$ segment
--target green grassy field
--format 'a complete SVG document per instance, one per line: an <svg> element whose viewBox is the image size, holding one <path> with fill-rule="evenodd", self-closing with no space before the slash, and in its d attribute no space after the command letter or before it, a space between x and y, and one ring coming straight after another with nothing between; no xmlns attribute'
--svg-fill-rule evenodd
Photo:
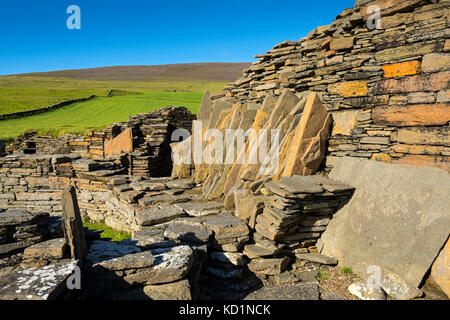
<svg viewBox="0 0 450 320"><path fill-rule="evenodd" d="M86 97L94 94L100 96L105 96L111 89L140 92L203 92L207 89L213 92L220 91L226 83L222 82L177 82L161 81L147 82L125 81L102 81L80 80L64 78L36 77L10 76L4 76L0 78L0 114L22 111L40 108L52 105L63 101Z"/></svg>
<svg viewBox="0 0 450 320"><path fill-rule="evenodd" d="M147 112L171 105L182 106L186 107L194 113L197 113L203 94L202 92L145 92L141 94L109 97L98 97L86 102L76 103L57 110L18 119L0 121L0 140L4 140L9 141L27 130L32 129L42 132L50 132L55 135L60 135L66 133L75 133L84 134L91 129L98 128L103 128L110 124L118 122L126 121L130 115Z"/></svg>

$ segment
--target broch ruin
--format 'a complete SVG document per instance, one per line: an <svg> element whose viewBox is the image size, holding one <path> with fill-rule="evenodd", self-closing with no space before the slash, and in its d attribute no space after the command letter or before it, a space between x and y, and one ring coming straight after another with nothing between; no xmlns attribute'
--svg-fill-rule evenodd
<svg viewBox="0 0 450 320"><path fill-rule="evenodd" d="M355 298L372 300L425 298L428 283L432 283L443 300L450 295L449 235L450 225L450 104L450 2L446 0L358 0L353 8L344 10L330 25L318 27L299 41L286 41L275 46L244 71L242 77L213 95L206 91L197 116L184 107L170 107L130 117L128 121L82 136L67 135L57 138L27 132L6 147L0 146L0 220L0 299L151 299L155 300L226 299L265 299L322 300ZM115 229L132 233L132 239L116 242L100 239L100 231L83 229L82 216L105 223ZM348 295L330 286L323 274L342 269L353 271L340 285ZM249 132L240 145L236 140L227 148L218 142L229 132ZM257 151L264 131L269 144L278 146L276 157ZM196 161L195 149L213 158L213 162ZM81 286L72 291L68 283L77 283L76 274L81 274ZM375 8L379 9L379 20L371 21ZM188 161L175 161L174 154ZM217 161L230 155L232 161ZM201 120L202 127L194 133Z"/></svg>

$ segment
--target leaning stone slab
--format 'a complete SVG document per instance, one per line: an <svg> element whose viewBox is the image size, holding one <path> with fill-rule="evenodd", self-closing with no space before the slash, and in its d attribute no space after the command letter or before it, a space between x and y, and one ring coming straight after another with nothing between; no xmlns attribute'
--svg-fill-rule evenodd
<svg viewBox="0 0 450 320"><path fill-rule="evenodd" d="M81 264L83 264L87 251L87 245L86 241L79 207L75 188L72 186L62 194L63 218L63 226L65 239L70 249L72 259L79 260Z"/></svg>
<svg viewBox="0 0 450 320"><path fill-rule="evenodd" d="M21 270L3 277L0 281L0 300L56 300L66 287L66 280L74 271L79 261L72 261L67 263L58 263L45 266L44 267Z"/></svg>
<svg viewBox="0 0 450 320"><path fill-rule="evenodd" d="M450 227L450 216L447 211L450 206L450 175L443 170L404 165L395 165L374 161L351 158L343 158L338 160L329 177L351 185L357 189L350 201L334 217L323 234L318 245L322 246L321 253L338 258L341 265L347 266L363 277L368 277L367 271L357 266L362 264L379 266L400 275L410 285L418 287L436 257L448 238Z"/></svg>
<svg viewBox="0 0 450 320"><path fill-rule="evenodd" d="M205 122L205 126L209 120L211 115L212 109L212 104L211 95L209 91L210 90L206 90L203 97L199 110L197 114L197 120Z"/></svg>
<svg viewBox="0 0 450 320"><path fill-rule="evenodd" d="M290 286L267 286L260 289L248 295L244 300L319 300L319 288L317 284L305 283L307 284L298 284Z"/></svg>

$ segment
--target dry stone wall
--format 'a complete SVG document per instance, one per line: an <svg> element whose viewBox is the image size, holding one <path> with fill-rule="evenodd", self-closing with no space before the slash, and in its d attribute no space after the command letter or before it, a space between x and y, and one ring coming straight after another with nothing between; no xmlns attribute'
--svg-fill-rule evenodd
<svg viewBox="0 0 450 320"><path fill-rule="evenodd" d="M268 97L281 95L285 89L298 93L308 90L319 93L321 100L333 117L334 123L328 147L327 165L332 167L334 157L346 156L367 158L395 163L437 167L449 171L450 140L449 135L450 108L449 104L450 58L450 30L449 25L450 5L448 1L417 0L407 1L358 1L354 8L344 10L330 25L318 27L305 38L298 41L285 41L264 54L256 56L259 60L243 72L243 76L225 88L222 93L213 95L211 99L260 105ZM367 8L376 4L381 10L381 28L370 30L367 23L370 17Z"/></svg>

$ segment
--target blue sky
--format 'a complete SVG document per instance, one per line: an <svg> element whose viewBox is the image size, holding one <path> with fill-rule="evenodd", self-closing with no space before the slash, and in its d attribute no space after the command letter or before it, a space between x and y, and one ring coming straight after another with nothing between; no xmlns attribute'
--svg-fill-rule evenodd
<svg viewBox="0 0 450 320"><path fill-rule="evenodd" d="M212 62L235 62L254 61L254 55L266 52L276 44L286 40L297 40L305 36L317 26L331 23L342 10L354 5L355 0L324 0L320 1L286 0L245 0L211 1L151 0L7 0L0 3L0 75L33 72L124 65L151 65L177 63ZM66 26L66 21L69 16L66 12L68 5L78 5L81 9L81 30L69 30Z"/></svg>

